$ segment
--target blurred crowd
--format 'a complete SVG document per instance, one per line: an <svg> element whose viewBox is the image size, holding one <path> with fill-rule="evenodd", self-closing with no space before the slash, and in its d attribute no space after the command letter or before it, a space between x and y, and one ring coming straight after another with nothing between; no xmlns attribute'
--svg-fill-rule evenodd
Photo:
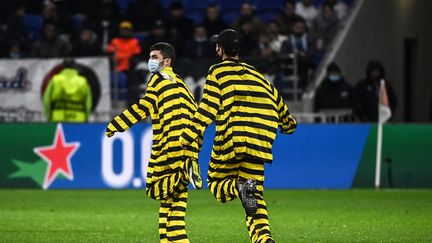
<svg viewBox="0 0 432 243"><path fill-rule="evenodd" d="M297 53L301 59L299 63L307 69L314 68L339 29L341 21L346 15L351 1L329 0L318 0L230 1L224 0L214 1L124 0L13 0L0 0L0 56L4 58L16 58L33 57L44 58L70 56L95 56L111 54L115 63L115 68L119 71L128 70L130 56L138 56L147 57L149 47L156 42L163 41L171 43L176 49L177 57L193 59L214 58L214 48L209 42L209 37L226 28L236 29L242 36L242 48L240 52L242 58L263 59L267 62L290 53ZM272 68L264 65L261 69Z"/></svg>

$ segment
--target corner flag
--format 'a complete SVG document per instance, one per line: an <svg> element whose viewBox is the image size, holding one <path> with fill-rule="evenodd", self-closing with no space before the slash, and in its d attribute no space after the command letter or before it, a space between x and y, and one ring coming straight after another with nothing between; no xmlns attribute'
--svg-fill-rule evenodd
<svg viewBox="0 0 432 243"><path fill-rule="evenodd" d="M376 163L375 186L377 190L380 186L381 164L382 142L382 134L383 124L389 120L391 118L392 114L389 104L387 92L385 84L385 80L381 79L379 88L378 107L378 129L377 140Z"/></svg>

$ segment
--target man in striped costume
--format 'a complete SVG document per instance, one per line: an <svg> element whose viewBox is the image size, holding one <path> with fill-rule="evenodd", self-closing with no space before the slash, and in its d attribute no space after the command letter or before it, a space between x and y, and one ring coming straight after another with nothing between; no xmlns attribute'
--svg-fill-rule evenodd
<svg viewBox="0 0 432 243"><path fill-rule="evenodd" d="M113 119L109 124L106 130L106 136L111 137L116 132L122 132L146 117L150 117L152 121L153 137L152 153L149 162L146 181L146 192L148 196L161 202L159 213L159 234L161 242L189 242L187 236L185 228L185 215L187 203L188 187L189 182L198 189L202 188L202 183L196 158L202 142L201 137L187 150L183 150L179 142L179 137L186 124L190 122L197 107L195 99L182 79L174 73L171 67L175 57L174 47L167 43L156 43L151 47L150 58L148 64L149 69L153 74L147 86L145 97L140 99L139 102L126 109L123 113Z"/></svg>
<svg viewBox="0 0 432 243"><path fill-rule="evenodd" d="M190 126L184 130L180 140L184 148L190 148L202 135L207 126L215 120L216 128L216 135L209 165L208 176L209 188L217 200L223 203L239 197L246 212L246 224L252 242L274 242L271 236L266 206L263 195L264 171L264 162L272 162L272 146L279 125L281 132L288 134L293 133L296 127L296 122L290 114L286 105L276 89L269 82L266 78L253 67L245 63L239 61L238 55L239 47L239 35L235 30L227 29L212 38L216 43L216 51L222 62L214 65L209 69L202 100Z"/></svg>

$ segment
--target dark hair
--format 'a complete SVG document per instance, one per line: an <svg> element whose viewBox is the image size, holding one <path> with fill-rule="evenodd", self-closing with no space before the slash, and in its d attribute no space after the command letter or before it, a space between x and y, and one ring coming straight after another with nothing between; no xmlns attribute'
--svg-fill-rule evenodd
<svg viewBox="0 0 432 243"><path fill-rule="evenodd" d="M239 53L239 49L226 49L222 47L224 50L225 55L229 57L234 57L238 55Z"/></svg>
<svg viewBox="0 0 432 243"><path fill-rule="evenodd" d="M175 51L171 44L164 42L160 42L151 46L150 51L152 51L156 50L160 51L164 59L165 58L169 58L173 61L171 62L174 63L175 57Z"/></svg>

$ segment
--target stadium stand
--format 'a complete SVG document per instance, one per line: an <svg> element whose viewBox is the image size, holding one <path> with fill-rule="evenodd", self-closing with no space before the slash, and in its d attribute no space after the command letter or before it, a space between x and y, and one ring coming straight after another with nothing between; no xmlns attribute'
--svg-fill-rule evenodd
<svg viewBox="0 0 432 243"><path fill-rule="evenodd" d="M85 7L86 1L79 1L80 6L69 11L57 1L50 1L50 14L46 16L44 8L49 1L36 0L37 4L32 4L28 12L25 7L25 25L28 34L24 39L26 48L22 48L24 58L29 55L33 45L42 38L44 24L55 23L57 27L59 37L69 45L69 55L73 55L73 45L79 39L79 35L83 29L90 29L96 34L95 39L101 49L97 52L112 59L110 55L106 50L106 44L117 35L117 27L121 20L131 20L127 10L130 5L141 0L109 0L102 3L111 7L103 8L96 16L91 16L87 13L79 11ZM284 5L287 1L300 2L289 0L256 0L244 1L222 0L206 0L202 1L192 0L153 0L154 6L159 6L164 9L164 16L159 16L166 24L162 26L165 36L165 41L170 41L176 47L178 72L185 77L192 78L197 82L203 77L208 66L217 61L216 58L198 59L191 59L187 52L188 43L193 42L193 36L186 37L170 28L169 22L170 18L170 10L173 4L181 3L186 17L192 21L194 25L200 25L205 17L207 7L211 4L219 6L222 19L230 26L239 18L241 5L246 2L251 4L255 15L260 19L264 26L275 19L283 10ZM250 40L250 46L255 46L256 50L248 50L248 55L241 58L259 68L263 68L270 81L279 81L280 89L287 91L285 97L288 101L293 102L293 107L301 107L302 92L307 88L299 84L299 76L298 69L299 61L296 53L286 53L282 55L276 51L270 60L262 57L260 53L262 43L258 40L267 34L267 29L263 27L263 30ZM138 84L144 87L146 81L141 78L137 80L127 80L140 76L133 74L138 67L142 73L143 64L147 59L144 47L143 53L134 57L134 66L130 68L129 74L116 72L115 62L111 61L111 86L113 90L111 97L113 104L120 104L119 109L123 108L127 94L124 90L128 83ZM307 84L312 83L315 68L319 66L320 61L326 50L317 50L317 45L313 28L308 28L307 34L312 41L308 46L314 58L313 63L302 79L307 76ZM137 28L133 36L138 39L141 45L148 42L149 31ZM14 10L26 5L24 1L11 2L4 2L10 10ZM338 2L330 0L312 0L317 9L325 3ZM353 0L342 0L348 6L353 5ZM5 19L9 19L15 11L9 11ZM199 93L201 86L197 84L194 93ZM92 6L100 6L101 0L96 3L92 2ZM7 30L8 21L4 21L3 28ZM200 76L195 70L203 71ZM5 58L8 51L2 51ZM194 70L190 70L190 65L195 66ZM285 42L292 41L288 37ZM115 87L114 83L120 86Z"/></svg>

